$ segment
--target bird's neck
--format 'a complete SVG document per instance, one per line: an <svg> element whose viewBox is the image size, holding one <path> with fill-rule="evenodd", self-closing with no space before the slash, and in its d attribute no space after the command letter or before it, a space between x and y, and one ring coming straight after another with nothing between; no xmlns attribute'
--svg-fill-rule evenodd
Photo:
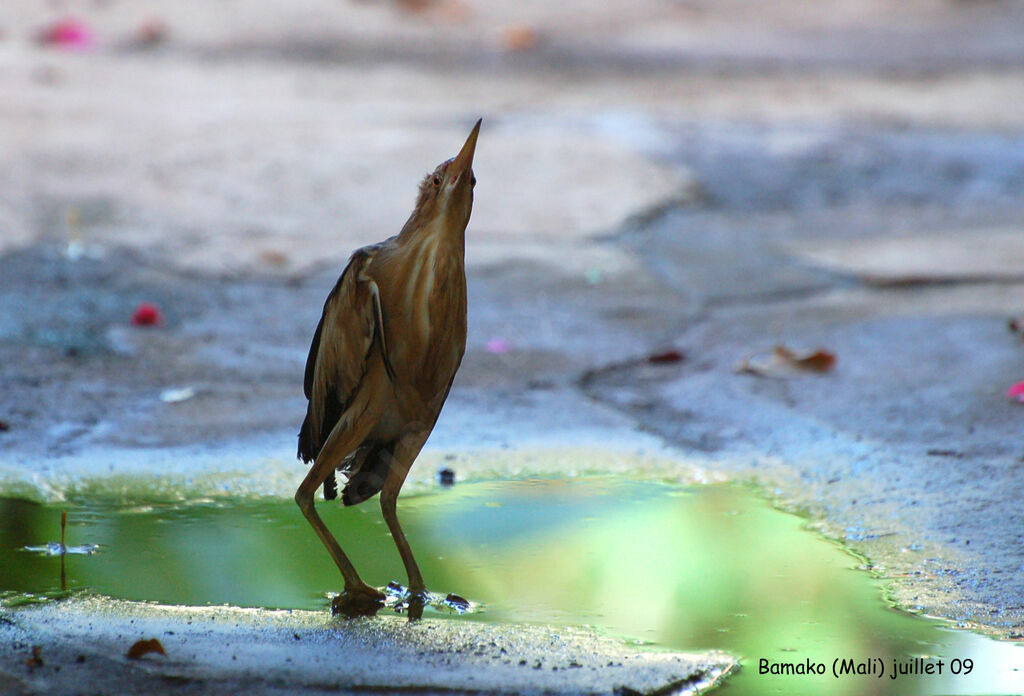
<svg viewBox="0 0 1024 696"><path fill-rule="evenodd" d="M422 254L428 252L440 252L464 260L465 250L465 226L451 225L446 225L443 220L436 218L414 226L408 223L399 235L399 242L413 254Z"/></svg>

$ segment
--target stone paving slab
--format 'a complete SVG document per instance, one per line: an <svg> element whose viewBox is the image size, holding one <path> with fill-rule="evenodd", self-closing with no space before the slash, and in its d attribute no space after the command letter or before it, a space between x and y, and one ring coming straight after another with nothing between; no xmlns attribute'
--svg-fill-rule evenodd
<svg viewBox="0 0 1024 696"><path fill-rule="evenodd" d="M806 242L792 250L810 262L837 272L848 273L873 284L938 283L969 280L993 282L1024 280L1024 229L996 229L992 230L957 230L931 234L875 236L850 240L823 242Z"/></svg>
<svg viewBox="0 0 1024 696"><path fill-rule="evenodd" d="M697 693L710 687L735 666L735 659L722 653L690 654L639 650L621 641L578 629L537 626L507 626L429 618L410 625L402 616L349 620L331 618L327 612L281 611L219 607L170 607L95 599L86 599L0 613L0 684L8 694L79 694L83 686L123 694L146 694L175 685L193 694L252 693L479 693L614 694ZM124 655L137 640L158 639L167 655L150 654L134 661ZM39 646L42 666L25 666L34 646Z"/></svg>
<svg viewBox="0 0 1024 696"><path fill-rule="evenodd" d="M736 251L767 289L745 295L758 285L734 281L734 295L724 294L714 277L732 278L731 256L701 254L700 236L666 262L684 279L690 309L671 343L687 357L680 364L654 365L638 359L591 371L580 382L587 393L634 416L644 428L715 464L708 468L757 482L785 505L808 512L822 530L869 558L874 568L891 580L891 594L902 606L992 629L1000 636L1018 636L1024 623L1024 555L1020 541L1021 447L1016 436L1023 411L1004 392L1023 376L1024 347L1007 322L1024 308L1024 285L1014 281L1012 262L1021 240L1016 234L977 229L959 233L889 237L865 236L853 242L776 234L741 237ZM827 350L836 356L835 368L824 373L794 373L785 379L766 378L736 371L746 358L770 352L778 344L800 351ZM668 218L645 246L657 259L661 234L678 240L680 218ZM829 263L814 268L806 249L830 249Z"/></svg>

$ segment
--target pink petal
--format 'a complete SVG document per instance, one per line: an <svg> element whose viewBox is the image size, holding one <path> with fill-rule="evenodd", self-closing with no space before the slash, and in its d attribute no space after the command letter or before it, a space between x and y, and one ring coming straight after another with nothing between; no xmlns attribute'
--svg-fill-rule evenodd
<svg viewBox="0 0 1024 696"><path fill-rule="evenodd" d="M487 342L485 347L488 352L494 354L500 354L509 352L511 349L511 345L505 340L498 338L493 338Z"/></svg>
<svg viewBox="0 0 1024 696"><path fill-rule="evenodd" d="M40 35L40 42L60 47L77 50L84 50L92 47L94 40L94 34L91 28L84 22L70 17L56 22L45 28Z"/></svg>
<svg viewBox="0 0 1024 696"><path fill-rule="evenodd" d="M1007 391L1005 395L1009 398L1014 398L1024 404L1024 381L1013 384Z"/></svg>

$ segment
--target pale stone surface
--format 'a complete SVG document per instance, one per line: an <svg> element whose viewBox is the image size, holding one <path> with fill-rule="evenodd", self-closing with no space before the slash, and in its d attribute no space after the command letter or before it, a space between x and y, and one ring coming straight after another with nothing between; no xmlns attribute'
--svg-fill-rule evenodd
<svg viewBox="0 0 1024 696"><path fill-rule="evenodd" d="M1024 228L1020 229L964 230L924 235L890 235L831 242L807 242L795 248L796 253L810 261L836 271L856 275L871 283L946 282L960 280L1024 280Z"/></svg>
<svg viewBox="0 0 1024 696"><path fill-rule="evenodd" d="M397 234L411 210L421 177L457 152L475 118L484 117L483 136L475 164L478 201L468 235L470 264L493 260L495 248L514 258L546 256L552 246L577 247L582 239L616 229L630 214L693 194L693 178L591 128L578 130L564 112L545 113L528 121L494 114L504 111L509 101L537 104L527 81L497 82L482 73L451 74L394 67L372 70L351 66L304 69L285 63L254 69L247 65L155 60L131 55L41 55L38 48L9 49L0 96L12 109L0 115L0 146L8 155L0 169L0 181L11 182L0 194L0 249L16 248L40 239L75 239L92 248L133 247L158 263L215 272L297 272L316 264L340 264L354 248ZM31 219L23 212L42 199L58 211L50 219ZM37 80L40 61L52 66L54 84ZM477 244L493 253L473 254Z"/></svg>
<svg viewBox="0 0 1024 696"><path fill-rule="evenodd" d="M257 610L221 607L165 607L97 599L86 599L0 614L0 683L5 693L78 694L85 683L90 689L120 693L153 693L154 683L190 684L192 694L304 692L455 692L582 694L655 693L691 694L709 687L736 665L733 657L720 653L692 654L637 650L625 643L580 629L489 624L430 619L411 624L401 617L348 620L330 617L326 612ZM150 654L136 661L124 656L134 642L153 638L160 642L167 655ZM39 646L44 665L31 670L24 666L33 646Z"/></svg>

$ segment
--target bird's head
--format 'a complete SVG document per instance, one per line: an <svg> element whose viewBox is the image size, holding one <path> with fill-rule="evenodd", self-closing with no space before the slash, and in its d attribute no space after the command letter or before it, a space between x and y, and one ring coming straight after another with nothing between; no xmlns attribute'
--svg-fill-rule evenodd
<svg viewBox="0 0 1024 696"><path fill-rule="evenodd" d="M472 168L473 157L482 120L477 121L465 143L457 156L442 163L422 180L415 210L407 225L426 226L432 227L439 222L444 229L463 233L469 220L473 203L473 191L476 181Z"/></svg>

